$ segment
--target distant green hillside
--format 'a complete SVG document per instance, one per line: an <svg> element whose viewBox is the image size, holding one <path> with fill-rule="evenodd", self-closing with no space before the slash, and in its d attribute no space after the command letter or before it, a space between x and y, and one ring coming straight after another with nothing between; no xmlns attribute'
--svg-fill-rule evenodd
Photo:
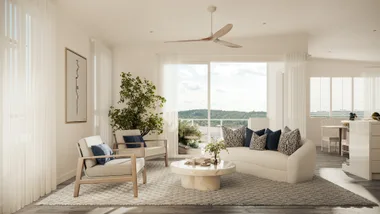
<svg viewBox="0 0 380 214"><path fill-rule="evenodd" d="M251 112L231 111L215 110L211 110L211 118L214 119L246 119L254 117L266 117L266 112L257 112L253 111ZM182 119L207 119L208 117L208 113L207 109L196 109L198 110L194 110L180 111L178 114L179 118Z"/></svg>
<svg viewBox="0 0 380 214"><path fill-rule="evenodd" d="M266 117L266 112L256 112L252 111L252 112L230 111L216 110L211 110L211 127L215 127L221 125L229 127L235 128L248 125L247 121L228 121L228 119L247 119L255 117ZM207 109L200 109L196 110L193 110L181 111L177 114L179 114L179 119L207 119L208 117L208 113ZM208 122L205 120L200 121L194 120L194 124L196 124L200 126L207 126ZM221 123L221 121L214 119L223 119L223 123Z"/></svg>

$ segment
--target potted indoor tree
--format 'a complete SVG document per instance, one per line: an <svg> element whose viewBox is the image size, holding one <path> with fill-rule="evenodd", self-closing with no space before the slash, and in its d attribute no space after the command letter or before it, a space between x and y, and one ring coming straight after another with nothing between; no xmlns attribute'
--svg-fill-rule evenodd
<svg viewBox="0 0 380 214"><path fill-rule="evenodd" d="M162 113L158 111L166 101L165 98L156 94L156 86L151 81L144 79L142 80L139 76L133 77L131 73L125 73L121 73L120 98L117 104L120 104L121 108L117 108L111 105L109 112L110 124L114 132L117 130L122 130L139 129L143 137L150 132L153 131L160 135L163 131L163 122Z"/></svg>
<svg viewBox="0 0 380 214"><path fill-rule="evenodd" d="M224 140L216 140L212 139L212 142L206 145L205 150L205 152L209 152L209 153L213 158L213 164L216 165L218 164L218 161L219 155L222 150L226 150L228 153L228 151L224 142Z"/></svg>

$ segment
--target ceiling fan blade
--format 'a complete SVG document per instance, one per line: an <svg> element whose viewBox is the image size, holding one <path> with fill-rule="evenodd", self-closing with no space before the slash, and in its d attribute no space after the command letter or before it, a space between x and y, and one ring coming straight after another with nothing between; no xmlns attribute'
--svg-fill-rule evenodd
<svg viewBox="0 0 380 214"><path fill-rule="evenodd" d="M225 35L230 31L231 31L231 30L233 26L232 24L228 24L226 25L222 28L213 34L212 37L213 40L217 39Z"/></svg>
<svg viewBox="0 0 380 214"><path fill-rule="evenodd" d="M235 44L225 41L217 39L213 41L215 42L215 43L223 45L228 47L235 48L242 48L242 46Z"/></svg>
<svg viewBox="0 0 380 214"><path fill-rule="evenodd" d="M203 38L201 39L185 40L168 41L163 42L165 43L173 43L188 42L198 42L211 41L212 39L211 35L210 37Z"/></svg>

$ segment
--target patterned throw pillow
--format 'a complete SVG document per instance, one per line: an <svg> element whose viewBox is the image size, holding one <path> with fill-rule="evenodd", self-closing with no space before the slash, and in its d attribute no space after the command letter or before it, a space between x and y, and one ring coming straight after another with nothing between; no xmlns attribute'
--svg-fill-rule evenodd
<svg viewBox="0 0 380 214"><path fill-rule="evenodd" d="M299 129L295 129L295 130L289 132L283 133L281 135L278 147L278 151L286 155L290 155L292 154L300 147L301 143L301 137Z"/></svg>
<svg viewBox="0 0 380 214"><path fill-rule="evenodd" d="M287 126L285 126L283 132L286 133L291 131L291 129Z"/></svg>
<svg viewBox="0 0 380 214"><path fill-rule="evenodd" d="M243 146L244 142L245 134L245 127L242 127L235 130L222 126L222 129L224 141L226 145L226 147L239 147Z"/></svg>
<svg viewBox="0 0 380 214"><path fill-rule="evenodd" d="M250 144L253 132L254 132L258 135L261 136L265 134L265 129L257 130L259 131L254 131L250 129L247 126L246 128L245 139L244 143L244 147L250 147Z"/></svg>
<svg viewBox="0 0 380 214"><path fill-rule="evenodd" d="M252 135L251 142L249 148L252 150L264 150L265 148L267 136L267 134L265 134L261 136L257 135L259 134L253 133Z"/></svg>

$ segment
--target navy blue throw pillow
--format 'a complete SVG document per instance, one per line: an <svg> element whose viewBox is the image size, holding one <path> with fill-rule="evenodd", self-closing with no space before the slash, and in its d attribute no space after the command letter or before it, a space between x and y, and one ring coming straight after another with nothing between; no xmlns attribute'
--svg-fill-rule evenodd
<svg viewBox="0 0 380 214"><path fill-rule="evenodd" d="M267 134L266 147L264 147L268 150L272 150L277 151L278 149L279 140L281 135L281 130L278 130L274 132L268 128L267 130L266 128L265 134Z"/></svg>
<svg viewBox="0 0 380 214"><path fill-rule="evenodd" d="M124 142L126 143L126 147L129 148L140 148L141 146L142 145L134 144L127 144L130 143L143 143L145 148L146 146L146 144L142 136L141 135L137 135L135 136L123 136Z"/></svg>
<svg viewBox="0 0 380 214"><path fill-rule="evenodd" d="M245 138L244 147L249 147L250 145L251 140L253 132L254 132L259 136L261 136L265 134L265 129L259 130L258 131L254 131L246 127L246 134Z"/></svg>
<svg viewBox="0 0 380 214"><path fill-rule="evenodd" d="M95 156L112 155L113 155L113 152L111 148L106 144L98 144L100 145L95 145L91 146L91 149L94 155ZM96 158L97 163L103 165L107 162L114 159L115 158L111 157L109 158Z"/></svg>

